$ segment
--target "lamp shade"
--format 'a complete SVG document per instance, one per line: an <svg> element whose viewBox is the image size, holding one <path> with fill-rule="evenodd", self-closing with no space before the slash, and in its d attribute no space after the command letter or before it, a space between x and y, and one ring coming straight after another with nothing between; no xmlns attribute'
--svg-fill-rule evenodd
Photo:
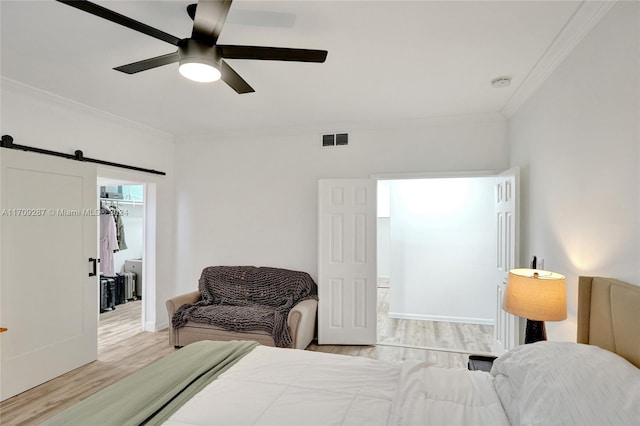
<svg viewBox="0 0 640 426"><path fill-rule="evenodd" d="M549 271L529 269L514 269L509 272L507 284L503 301L503 309L515 315L532 320L543 321L560 321L567 318L565 276Z"/></svg>

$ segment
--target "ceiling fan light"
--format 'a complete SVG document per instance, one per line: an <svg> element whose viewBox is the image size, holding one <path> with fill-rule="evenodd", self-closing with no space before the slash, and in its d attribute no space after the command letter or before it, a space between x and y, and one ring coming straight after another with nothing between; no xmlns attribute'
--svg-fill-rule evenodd
<svg viewBox="0 0 640 426"><path fill-rule="evenodd" d="M221 78L221 72L215 67L213 65L201 62L181 62L179 66L179 71L182 76L193 81L205 83L217 81Z"/></svg>

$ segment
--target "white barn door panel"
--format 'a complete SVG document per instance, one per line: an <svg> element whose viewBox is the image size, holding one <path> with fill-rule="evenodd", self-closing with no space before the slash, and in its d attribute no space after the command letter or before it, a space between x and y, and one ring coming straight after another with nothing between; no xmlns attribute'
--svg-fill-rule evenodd
<svg viewBox="0 0 640 426"><path fill-rule="evenodd" d="M8 329L0 337L0 400L3 400L94 360L97 356L98 276L90 276L94 264L89 260L97 258L97 194L95 165L38 154L2 149L0 156L0 226L1 230L0 269L0 325Z"/></svg>
<svg viewBox="0 0 640 426"><path fill-rule="evenodd" d="M515 168L506 171L496 177L496 202L495 206L496 230L496 315L494 331L494 353L501 354L513 348L519 344L519 318L503 310L502 303L509 270L517 267L516 263L519 253L519 169Z"/></svg>
<svg viewBox="0 0 640 426"><path fill-rule="evenodd" d="M376 181L368 179L346 179L342 180L319 180L319 255L318 274L319 298L318 321L318 344L344 344L367 345L376 343L376 305L377 301L376 276Z"/></svg>

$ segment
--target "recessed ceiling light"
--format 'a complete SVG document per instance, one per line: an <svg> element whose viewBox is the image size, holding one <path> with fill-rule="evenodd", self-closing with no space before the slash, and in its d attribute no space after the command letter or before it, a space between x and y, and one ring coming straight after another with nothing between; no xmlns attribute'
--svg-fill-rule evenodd
<svg viewBox="0 0 640 426"><path fill-rule="evenodd" d="M492 80L491 83L492 87L496 88L500 88L507 87L511 84L511 77L507 76L501 76L503 77L498 77Z"/></svg>

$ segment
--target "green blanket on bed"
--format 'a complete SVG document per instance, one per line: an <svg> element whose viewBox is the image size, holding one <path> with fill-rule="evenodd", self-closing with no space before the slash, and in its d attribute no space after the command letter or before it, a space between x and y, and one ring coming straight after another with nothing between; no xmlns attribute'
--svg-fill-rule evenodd
<svg viewBox="0 0 640 426"><path fill-rule="evenodd" d="M159 424L164 421L189 399L253 349L258 343L245 341L222 342L200 341L189 345L151 364L80 402L46 422L45 425L122 425Z"/></svg>

